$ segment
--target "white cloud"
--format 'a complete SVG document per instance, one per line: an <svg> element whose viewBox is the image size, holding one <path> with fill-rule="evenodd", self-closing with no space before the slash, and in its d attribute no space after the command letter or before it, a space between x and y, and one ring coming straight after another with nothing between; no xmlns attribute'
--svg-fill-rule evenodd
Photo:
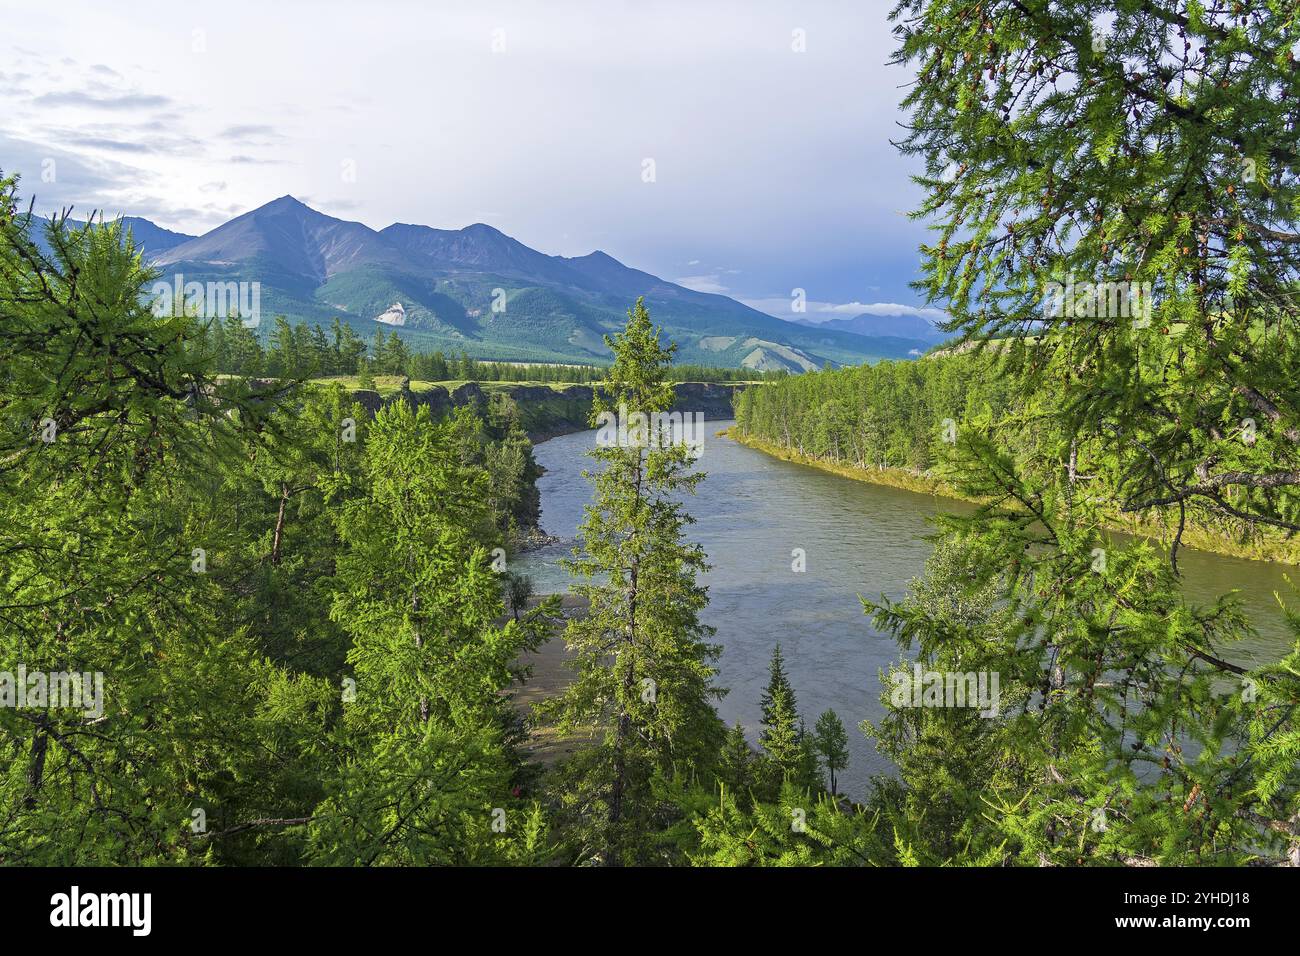
<svg viewBox="0 0 1300 956"><path fill-rule="evenodd" d="M841 318L850 318L865 314L880 316L917 316L934 323L947 321L948 315L942 310L937 308L884 302L874 303L851 302L841 303L807 300L805 313L795 313L792 306L793 300L789 297L771 297L758 299L743 298L739 300L750 307L782 319L794 319L821 322Z"/></svg>
<svg viewBox="0 0 1300 956"><path fill-rule="evenodd" d="M824 307L817 311L828 314L825 318L851 317L865 313L880 316L893 316L906 315L922 317L933 322L946 321L948 317L944 311L933 307L924 307L893 303L863 303L855 302L836 304L824 303Z"/></svg>
<svg viewBox="0 0 1300 956"><path fill-rule="evenodd" d="M670 280L677 284L692 290L704 293L727 294L729 288L720 282L720 277L716 274L711 275L689 276Z"/></svg>

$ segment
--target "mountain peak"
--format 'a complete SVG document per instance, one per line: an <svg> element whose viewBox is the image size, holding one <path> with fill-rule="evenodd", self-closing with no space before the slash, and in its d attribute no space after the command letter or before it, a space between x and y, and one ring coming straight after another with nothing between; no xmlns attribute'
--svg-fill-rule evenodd
<svg viewBox="0 0 1300 956"><path fill-rule="evenodd" d="M176 245L158 258L158 264L189 261L226 264L256 262L317 284L334 275L362 265L405 266L404 256L365 224L337 219L314 209L292 195L286 194L237 217L196 239Z"/></svg>
<svg viewBox="0 0 1300 956"><path fill-rule="evenodd" d="M286 194L251 210L244 215L253 215L271 212L277 213L306 214L317 216L325 216L325 214L318 211L290 194Z"/></svg>

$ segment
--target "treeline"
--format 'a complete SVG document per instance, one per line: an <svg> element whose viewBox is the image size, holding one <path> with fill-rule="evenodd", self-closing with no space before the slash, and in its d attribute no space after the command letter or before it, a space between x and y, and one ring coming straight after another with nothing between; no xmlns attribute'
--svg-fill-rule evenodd
<svg viewBox="0 0 1300 956"><path fill-rule="evenodd" d="M1018 387L1003 347L931 356L927 359L821 371L784 379L742 392L735 400L737 427L740 434L814 460L867 472L893 469L956 489L960 483L955 453L959 437L976 433L992 439L1022 473L1068 472L1071 443L1076 463L1093 453L1105 460L1107 440L1073 438L1049 408L1035 407ZM1180 539L1201 548L1252 557L1287 558L1296 553L1291 535L1260 523L1253 524L1231 510L1185 509L1166 506L1131 507L1127 473L1112 466L1088 471L1089 491L1111 525L1146 534L1180 530Z"/></svg>
<svg viewBox="0 0 1300 956"><path fill-rule="evenodd" d="M474 359L465 352L449 356L440 351L414 352L395 330L376 329L368 343L349 326L336 317L329 327L303 322L292 324L283 316L276 316L264 336L237 318L205 323L199 337L218 371L234 375L296 378L359 375L366 379L378 375L398 375L421 381L530 382L588 384L599 382L607 372L603 366L590 365L487 362ZM667 374L672 381L727 382L777 379L787 374L683 364L669 369Z"/></svg>
<svg viewBox="0 0 1300 956"><path fill-rule="evenodd" d="M956 430L968 422L987 421L1006 412L1017 400L1007 378L992 373L985 357L969 352L914 361L892 361L794 376L740 393L736 400L737 427L744 434L807 456L865 469L902 469L917 473L929 470L942 456L943 445L952 443Z"/></svg>

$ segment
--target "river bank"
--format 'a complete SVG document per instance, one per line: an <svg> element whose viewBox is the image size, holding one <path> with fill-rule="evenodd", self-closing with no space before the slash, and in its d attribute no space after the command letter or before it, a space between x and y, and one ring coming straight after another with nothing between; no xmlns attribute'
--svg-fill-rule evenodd
<svg viewBox="0 0 1300 956"><path fill-rule="evenodd" d="M513 704L527 718L529 730L528 755L544 767L551 767L594 739L594 733L563 735L552 725L538 718L535 709L538 704L561 693L574 679L575 673L571 666L573 658L566 645L563 623L557 622L551 637L534 651L522 654L518 662L529 669L528 677L512 694ZM585 614L589 604L584 597L568 593L561 593L561 610L565 620ZM528 606L532 608L551 595L539 594L529 600Z"/></svg>
<svg viewBox="0 0 1300 956"><path fill-rule="evenodd" d="M780 460L808 467L849 479L972 504L980 504L976 499L962 494L944 482L925 474L897 468L864 468L821 460L744 434L733 427L721 433L740 444ZM1181 537L1181 547L1203 552L1263 563L1294 564L1300 561L1300 545L1293 541L1265 540L1238 542L1194 526L1188 526ZM1174 529L1155 522L1113 514L1106 523L1107 528L1124 534L1166 543L1171 540Z"/></svg>

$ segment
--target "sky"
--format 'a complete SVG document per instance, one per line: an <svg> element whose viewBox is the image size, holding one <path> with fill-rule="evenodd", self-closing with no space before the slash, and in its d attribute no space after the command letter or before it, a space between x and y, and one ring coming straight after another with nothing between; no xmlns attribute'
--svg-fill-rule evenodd
<svg viewBox="0 0 1300 956"><path fill-rule="evenodd" d="M22 174L21 194L43 212L63 207L143 216L166 228L196 234L287 193L328 214L381 228L397 220L451 229L482 221L547 254L582 255L600 249L629 265L698 290L723 293L788 319L794 289L804 289L808 319L847 318L865 312L938 316L907 283L916 278L924 226L904 218L919 202L915 162L894 150L909 71L887 63L895 43L887 18L890 0L780 3L755 0L476 2L135 2L126 6L70 0L44 4L0 0L0 171Z"/></svg>

